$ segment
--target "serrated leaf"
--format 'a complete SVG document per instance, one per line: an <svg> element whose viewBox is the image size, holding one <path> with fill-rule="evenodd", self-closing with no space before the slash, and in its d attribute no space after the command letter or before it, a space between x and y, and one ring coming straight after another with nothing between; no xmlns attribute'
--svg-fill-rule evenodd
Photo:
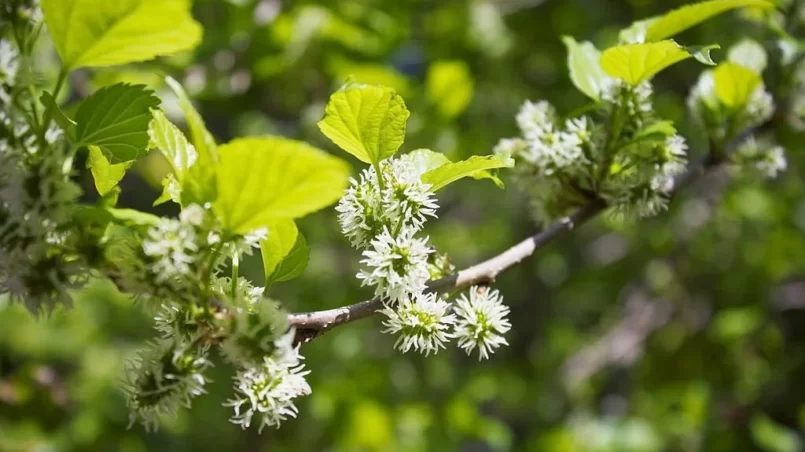
<svg viewBox="0 0 805 452"><path fill-rule="evenodd" d="M277 137L263 137L238 139L219 147L220 160L217 170L218 195L213 204L213 208L228 233L244 234L261 227L267 227L279 221L301 217L332 204L339 199L347 185L349 168L345 162L303 142Z"/></svg>
<svg viewBox="0 0 805 452"><path fill-rule="evenodd" d="M773 8L775 4L766 0L712 0L683 6L660 17L648 26L645 38L646 42L659 41L671 37L712 17L733 9L747 7Z"/></svg>
<svg viewBox="0 0 805 452"><path fill-rule="evenodd" d="M54 120L65 133L70 141L75 141L75 133L76 123L65 114L48 91L43 91L40 100L44 106L52 111L52 116Z"/></svg>
<svg viewBox="0 0 805 452"><path fill-rule="evenodd" d="M97 146L91 145L89 149L88 165L89 165L96 189L101 196L105 196L117 186L124 176L127 169L131 166L131 162L125 163L111 164Z"/></svg>
<svg viewBox="0 0 805 452"><path fill-rule="evenodd" d="M459 115L465 110L472 99L474 91L474 82L467 64L462 61L436 61L429 66L426 78L426 92L429 102L434 105L442 116L447 119L452 119Z"/></svg>
<svg viewBox="0 0 805 452"><path fill-rule="evenodd" d="M183 112L189 128L192 143L197 153L197 159L188 172L183 182L182 195L186 203L193 203L202 204L213 201L216 196L216 167L218 162L217 145L212 135L208 130L201 116L195 108L181 85L171 77L166 77L166 84L173 90L177 97L179 106Z"/></svg>
<svg viewBox="0 0 805 452"><path fill-rule="evenodd" d="M151 109L159 105L159 99L143 85L132 85L121 83L102 88L84 100L79 107L75 117L76 126L75 141L78 146L97 145L112 163L118 163L132 161L144 154L149 142L148 129L151 118Z"/></svg>
<svg viewBox="0 0 805 452"><path fill-rule="evenodd" d="M728 62L724 62L715 69L713 75L716 94L719 100L725 105L732 108L739 108L745 105L754 91L762 82L761 77L751 70L736 63Z"/></svg>
<svg viewBox="0 0 805 452"><path fill-rule="evenodd" d="M729 49L728 53L727 60L741 65L752 70L759 75L764 71L767 65L768 58L765 49L758 42L748 38L744 38Z"/></svg>
<svg viewBox="0 0 805 452"><path fill-rule="evenodd" d="M600 94L610 77L604 71L601 66L601 53L592 43L585 41L580 43L570 36L563 36L562 39L568 50L568 64L571 80L579 91L596 101L600 101Z"/></svg>
<svg viewBox="0 0 805 452"><path fill-rule="evenodd" d="M150 140L149 147L161 151L171 165L174 174L177 180L181 182L197 158L197 153L194 147L187 140L185 136L165 115L161 110L153 110L148 132Z"/></svg>
<svg viewBox="0 0 805 452"><path fill-rule="evenodd" d="M307 264L309 255L305 239L299 232L294 222L289 220L269 226L267 239L260 242L267 287L274 282L287 281L301 274Z"/></svg>
<svg viewBox="0 0 805 452"><path fill-rule="evenodd" d="M489 170L514 166L514 161L511 157L500 154L485 156L473 156L465 160L453 163L448 163L429 171L422 175L421 181L431 185L430 190L434 192L464 177L472 177L489 178L494 181L498 178L487 171ZM498 184L499 180L495 182Z"/></svg>
<svg viewBox="0 0 805 452"><path fill-rule="evenodd" d="M323 134L344 150L364 162L374 164L394 155L403 143L405 136L406 124L409 113L402 98L392 89L385 86L348 84L332 95L325 109L325 115L318 125Z"/></svg>
<svg viewBox="0 0 805 452"><path fill-rule="evenodd" d="M693 56L690 52L672 40L658 42L637 44L626 44L606 49L603 53L601 59L601 65L604 71L611 76L625 81L633 86L650 79L659 72L670 66ZM707 46L707 51L717 47Z"/></svg>
<svg viewBox="0 0 805 452"><path fill-rule="evenodd" d="M65 69L72 70L86 66L98 67L124 64L149 60L160 55L167 55L194 48L201 40L202 28L190 15L190 2L186 0L42 0L41 5L50 34Z"/></svg>

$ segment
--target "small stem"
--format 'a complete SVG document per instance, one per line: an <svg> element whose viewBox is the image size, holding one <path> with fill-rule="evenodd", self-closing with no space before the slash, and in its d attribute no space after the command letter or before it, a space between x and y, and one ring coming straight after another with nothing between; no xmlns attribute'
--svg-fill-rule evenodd
<svg viewBox="0 0 805 452"><path fill-rule="evenodd" d="M384 190L384 178L382 177L381 168L378 162L373 162L373 166L375 170L379 187L382 190Z"/></svg>
<svg viewBox="0 0 805 452"><path fill-rule="evenodd" d="M53 99L53 103L47 106L46 106L41 126L40 135L40 141L43 145L45 141L45 135L49 127L52 117L55 104L68 75L68 71L63 66L60 70L54 90L52 97Z"/></svg>
<svg viewBox="0 0 805 452"><path fill-rule="evenodd" d="M239 274L239 254L235 253L232 258L232 267L231 290L233 299L237 302L238 292L237 290Z"/></svg>

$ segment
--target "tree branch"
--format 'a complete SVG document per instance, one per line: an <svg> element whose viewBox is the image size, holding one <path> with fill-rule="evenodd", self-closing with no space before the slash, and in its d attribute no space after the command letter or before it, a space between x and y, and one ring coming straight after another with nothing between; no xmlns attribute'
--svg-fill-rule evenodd
<svg viewBox="0 0 805 452"><path fill-rule="evenodd" d="M537 233L499 254L489 259L460 271L448 277L433 281L428 285L431 291L446 291L462 289L475 285L492 283L502 271L518 264L544 246L568 232L592 219L605 210L607 206L600 200L581 208L571 215ZM308 342L334 327L372 316L384 306L381 300L373 299L342 307L320 311L289 314L289 323L297 329L297 342ZM724 161L714 158L710 154L698 164L691 165L687 172L680 176L676 181L674 193L681 187L689 183L712 167L720 165Z"/></svg>

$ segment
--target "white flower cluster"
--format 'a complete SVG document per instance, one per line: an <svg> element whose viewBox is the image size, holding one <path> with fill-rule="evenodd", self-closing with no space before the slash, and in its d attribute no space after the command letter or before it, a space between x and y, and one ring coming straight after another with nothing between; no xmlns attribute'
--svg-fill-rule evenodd
<svg viewBox="0 0 805 452"><path fill-rule="evenodd" d="M469 354L477 348L479 353L479 360L488 359L489 355L502 345L509 345L503 336L512 327L508 320L509 308L502 301L502 297L497 290L491 291L485 288L481 289L473 287L469 292L469 297L463 294L456 303L454 311L458 319L455 329L455 334L458 340L458 345Z"/></svg>
<svg viewBox="0 0 805 452"><path fill-rule="evenodd" d="M152 344L145 350L141 351L137 359L130 362L127 371L128 382L125 387L130 412L130 423L132 424L139 420L147 430L155 430L158 425L158 419L161 415L172 416L182 407L189 407L193 398L206 392L204 387L207 382L204 373L212 364L207 355L208 348L192 344L163 340Z"/></svg>
<svg viewBox="0 0 805 452"><path fill-rule="evenodd" d="M556 125L557 117L554 107L546 101L534 103L526 100L516 118L524 138L524 143L510 140L500 143L497 148L497 152L505 151L510 152L522 146L519 153L523 160L535 166L542 174L549 175L559 171L570 171L580 168L589 163L584 150L589 147L592 134L588 117L573 118L566 120L562 129Z"/></svg>
<svg viewBox="0 0 805 452"><path fill-rule="evenodd" d="M646 139L639 134L658 123L652 104L652 86L646 81L634 87L610 78L601 91L601 107L597 113L603 116L601 123L609 123L610 127L597 127L589 115L560 120L555 109L546 101L534 102L526 101L516 117L522 137L502 139L493 151L511 155L520 161L515 169L518 183L528 194L539 223L550 223L568 215L576 209L592 201L604 201L618 211L634 216L652 216L664 209L677 177L685 171L687 146L683 138L667 127L658 127L658 132L667 134L665 140Z"/></svg>
<svg viewBox="0 0 805 452"><path fill-rule="evenodd" d="M298 354L298 350L294 350L292 354L285 358L279 359L272 356L265 357L262 363L256 366L239 371L235 377L235 398L229 401L224 405L233 407L235 413L231 420L234 424L239 425L244 429L249 427L257 415L259 424L259 433L266 427L279 427L281 423L289 417L296 417L298 411L294 403L296 398L311 394L311 389L305 378L309 371L304 370L304 366L301 362L302 356Z"/></svg>
<svg viewBox="0 0 805 452"><path fill-rule="evenodd" d="M787 168L787 161L784 148L778 145L775 145L767 140L757 139L754 136L749 138L738 147L736 151L736 160L743 164L748 166L758 173L760 176L771 179L776 178L778 174Z"/></svg>

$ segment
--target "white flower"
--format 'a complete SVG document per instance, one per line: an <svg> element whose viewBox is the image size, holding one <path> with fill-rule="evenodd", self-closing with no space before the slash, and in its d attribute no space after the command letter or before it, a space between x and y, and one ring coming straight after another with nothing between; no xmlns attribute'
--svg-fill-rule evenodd
<svg viewBox="0 0 805 452"><path fill-rule="evenodd" d="M419 293L413 296L404 298L395 306L386 306L380 311L389 318L382 323L386 328L383 333L400 334L394 346L399 350L405 353L412 349L428 355L432 352L437 353L440 348L445 348L445 344L453 337L449 330L455 322L455 316L449 313L450 305L433 293Z"/></svg>
<svg viewBox="0 0 805 452"><path fill-rule="evenodd" d="M180 214L179 219L181 222L195 226L200 226L204 219L205 214L204 209L200 206L196 204L192 204L183 209Z"/></svg>
<svg viewBox="0 0 805 452"><path fill-rule="evenodd" d="M154 261L149 268L155 275L157 282L164 282L174 278L189 275L197 253L199 249L196 243L196 231L192 224L186 222L167 219L163 219L158 225L148 230L148 237L143 242L143 250L146 255L152 257Z"/></svg>
<svg viewBox="0 0 805 452"><path fill-rule="evenodd" d="M19 66L18 52L13 44L9 41L5 39L0 39L0 84L14 85Z"/></svg>
<svg viewBox="0 0 805 452"><path fill-rule="evenodd" d="M523 139L519 138L505 138L500 140L493 150L493 154L505 154L510 156L514 156L518 155L528 147L527 143Z"/></svg>
<svg viewBox="0 0 805 452"><path fill-rule="evenodd" d="M548 102L543 100L536 103L527 100L522 106L516 117L516 120L521 130L524 137L529 140L538 139L553 129L556 113L554 107Z"/></svg>
<svg viewBox="0 0 805 452"><path fill-rule="evenodd" d="M787 162L784 149L780 146L776 146L764 154L763 158L756 163L756 167L760 173L769 178L775 178L778 174L780 172L784 171L787 167Z"/></svg>
<svg viewBox="0 0 805 452"><path fill-rule="evenodd" d="M363 170L359 180L351 179L349 188L336 207L342 231L349 239L353 246L360 249L368 246L373 238L382 233L384 227L396 231L410 228L415 232L421 230L428 217L436 217L437 203L429 185L422 183L420 179L423 169L414 159L404 156L397 159L389 159L382 163L383 188L381 189L374 167Z"/></svg>
<svg viewBox="0 0 805 452"><path fill-rule="evenodd" d="M362 285L376 286L375 295L389 301L398 302L408 298L410 294L414 294L424 291L430 275L428 269L428 255L434 251L427 244L427 239L418 239L413 237L413 231L409 229L402 231L398 237L392 236L388 229L384 229L381 235L371 241L370 248L363 252L364 259L360 262L366 266L357 274L357 278L362 280Z"/></svg>
<svg viewBox="0 0 805 452"><path fill-rule="evenodd" d="M681 175L686 171L687 163L686 152L688 148L684 138L680 135L676 134L667 138L663 146L659 147L662 153L661 157L662 163L657 164L658 173L651 179L651 186L655 191L659 191L667 194L673 190L675 183L675 177Z"/></svg>
<svg viewBox="0 0 805 452"><path fill-rule="evenodd" d="M712 70L705 70L700 75L696 83L692 88L688 96L687 101L688 108L700 119L702 115L702 108L715 109L718 104L715 88L714 75Z"/></svg>
<svg viewBox="0 0 805 452"><path fill-rule="evenodd" d="M565 126L567 131L555 129L552 123L541 129L534 129L527 141L528 149L522 154L524 159L540 168L544 173L549 175L558 169L580 168L588 161L584 154L583 145L589 141L591 134L586 117L567 120Z"/></svg>
<svg viewBox="0 0 805 452"><path fill-rule="evenodd" d="M771 118L774 111L774 102L770 93L766 91L765 86L761 83L753 92L746 104L746 112L748 117L753 125L761 124Z"/></svg>
<svg viewBox="0 0 805 452"><path fill-rule="evenodd" d="M235 398L227 402L224 406L233 406L235 414L229 421L245 429L250 426L255 415L259 417L259 433L267 426L278 428L283 421L290 417L296 417L298 410L294 404L295 398L311 394L311 389L304 377L310 372L303 370L305 366L298 361L302 359L297 350L291 363L278 361L271 357L266 357L261 365L252 368L239 371L235 377Z"/></svg>
<svg viewBox="0 0 805 452"><path fill-rule="evenodd" d="M502 345L509 345L502 335L509 331L511 326L508 320L509 308L502 303L502 298L497 290L490 291L476 287L472 287L469 292L470 296L463 295L455 302L454 311L458 318L455 328L455 337L457 338L459 347L465 349L468 355L477 347L479 354L479 360L488 358L490 353Z"/></svg>

